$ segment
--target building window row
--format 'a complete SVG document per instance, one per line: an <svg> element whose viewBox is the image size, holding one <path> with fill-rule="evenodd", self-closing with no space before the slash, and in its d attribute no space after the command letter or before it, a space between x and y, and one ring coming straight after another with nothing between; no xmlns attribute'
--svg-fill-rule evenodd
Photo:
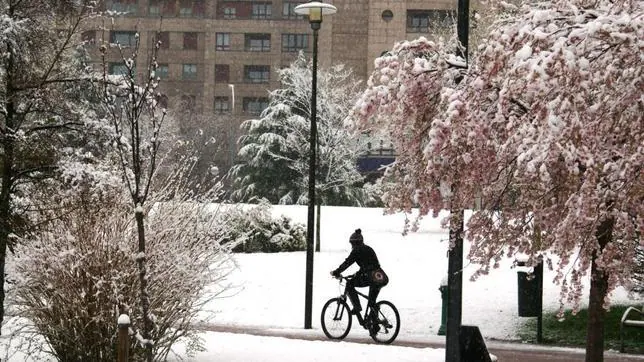
<svg viewBox="0 0 644 362"><path fill-rule="evenodd" d="M271 50L271 33L251 33L249 34L244 34L244 50L254 52L267 52ZM302 50L307 50L309 45L309 34L294 34L282 34L281 37L282 52L296 52ZM221 51L230 51L234 49L231 46L231 33L216 33L216 40L215 49Z"/></svg>
<svg viewBox="0 0 644 362"><path fill-rule="evenodd" d="M147 15L151 16L178 17L206 17L206 11L205 0L149 0Z"/></svg>
<svg viewBox="0 0 644 362"><path fill-rule="evenodd" d="M198 77L198 64L181 64L181 71L182 69L181 78L183 80L196 80ZM113 62L108 64L108 70L109 74L114 75L127 75L127 69L125 65L121 62ZM169 71L169 64L163 63L159 63L156 71L155 76L161 79L169 79L170 72Z"/></svg>
<svg viewBox="0 0 644 362"><path fill-rule="evenodd" d="M138 13L138 0L105 0L105 9L109 11L130 14L134 15Z"/></svg>
<svg viewBox="0 0 644 362"><path fill-rule="evenodd" d="M274 19L273 12L273 6L272 2L260 1L223 1L218 4L217 10L217 18L226 19ZM294 10L296 6L306 2L303 0L301 1L284 1L282 4L281 18L285 20L302 20L306 18L302 15L296 14Z"/></svg>
<svg viewBox="0 0 644 362"><path fill-rule="evenodd" d="M246 83L266 83L270 82L270 65L244 65L243 70L243 81ZM230 80L230 64L216 64L214 68L214 81L217 83L228 83ZM199 65L192 63L181 64L181 80L194 80L198 79L199 70L198 72ZM109 74L118 75L122 75L127 74L127 69L122 62L114 62L109 64L108 70ZM156 72L155 76L161 79L169 79L170 73L169 64L165 63L159 63Z"/></svg>
<svg viewBox="0 0 644 362"><path fill-rule="evenodd" d="M281 51L285 53L296 52L302 50L306 51L309 47L309 34L301 33L286 33L281 35ZM272 46L270 33L246 33L244 36L244 51L253 52L270 52ZM138 36L136 31L110 31L110 43L117 44L123 47L135 47L138 40ZM183 32L182 50L199 50L199 41L200 33L194 32ZM215 49L219 51L229 51L234 50L231 46L231 33L218 32L215 36ZM159 43L160 49L170 49L170 32L158 32L151 36L151 44ZM85 31L82 35L82 40L87 44L94 44L96 37L96 31Z"/></svg>
<svg viewBox="0 0 644 362"><path fill-rule="evenodd" d="M407 33L429 33L430 29L447 28L452 27L455 23L456 12L453 10L426 9L422 10L407 10Z"/></svg>
<svg viewBox="0 0 644 362"><path fill-rule="evenodd" d="M270 100L266 97L242 97L242 106L243 112L249 115L260 115L268 106ZM232 109L230 98L227 96L218 96L214 98L213 110L215 114L227 114L231 113Z"/></svg>
<svg viewBox="0 0 644 362"><path fill-rule="evenodd" d="M145 9L145 2L138 0L105 0L105 10L123 13L127 15L139 15L144 11L147 16L156 17L184 17L188 18L199 17L208 17L207 6L207 0L147 0L147 9ZM216 10L216 17L222 19L274 19L273 14L273 5L271 1L241 1L229 0L218 2ZM295 7L305 2L304 0L283 1L281 12L281 19L288 20L302 20L306 17L294 12Z"/></svg>

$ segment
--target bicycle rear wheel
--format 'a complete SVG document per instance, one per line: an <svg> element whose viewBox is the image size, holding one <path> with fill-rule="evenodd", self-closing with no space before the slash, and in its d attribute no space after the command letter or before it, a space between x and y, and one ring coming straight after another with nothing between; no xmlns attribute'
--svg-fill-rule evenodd
<svg viewBox="0 0 644 362"><path fill-rule="evenodd" d="M377 343L388 344L392 343L398 335L400 328L400 317L397 309L390 301L381 301L376 304L378 312L378 316L376 332L371 334L372 339Z"/></svg>
<svg viewBox="0 0 644 362"><path fill-rule="evenodd" d="M323 331L328 338L333 339L342 339L346 337L351 329L352 317L350 310L346 302L340 298L332 298L326 302L322 310L321 317L321 324Z"/></svg>

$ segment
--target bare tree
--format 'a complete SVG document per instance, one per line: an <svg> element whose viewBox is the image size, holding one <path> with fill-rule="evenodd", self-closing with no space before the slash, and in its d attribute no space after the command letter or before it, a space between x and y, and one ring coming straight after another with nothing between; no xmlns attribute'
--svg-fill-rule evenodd
<svg viewBox="0 0 644 362"><path fill-rule="evenodd" d="M157 57L161 42L156 40L148 62L141 69L137 67L140 50L140 38L137 32L133 43L126 47L121 44L101 44L103 71L103 103L106 117L114 129L114 145L118 160L122 170L124 183L130 195L132 208L136 222L138 252L136 256L136 262L138 266L140 294L140 304L143 327L137 335L140 343L146 348L146 361L152 361L152 346L154 342L150 338L154 323L149 312L150 306L148 287L149 278L147 264L145 213L154 177L158 169L159 153L161 142L161 132L166 114L166 109L159 107L157 89L160 79L155 75L158 67ZM120 57L122 73L117 75L108 75L108 52L112 49L116 49Z"/></svg>

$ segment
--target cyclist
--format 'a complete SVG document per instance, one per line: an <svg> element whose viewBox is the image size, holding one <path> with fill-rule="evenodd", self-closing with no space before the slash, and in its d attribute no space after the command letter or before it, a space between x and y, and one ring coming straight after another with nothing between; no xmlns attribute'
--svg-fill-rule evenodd
<svg viewBox="0 0 644 362"><path fill-rule="evenodd" d="M354 274L353 278L347 280L346 287L346 291L354 307L353 313L360 316L361 305L355 287L369 287L368 304L374 306L381 288L385 286L388 282L388 278L380 266L379 261L375 252L370 246L364 244L364 240L360 229L356 229L349 238L352 248L351 252L344 262L336 269L330 272L333 277L339 278L342 272L354 263L357 263L360 268L358 272ZM377 313L373 307L372 307L370 316L374 321ZM377 333L377 330L371 330L370 333Z"/></svg>

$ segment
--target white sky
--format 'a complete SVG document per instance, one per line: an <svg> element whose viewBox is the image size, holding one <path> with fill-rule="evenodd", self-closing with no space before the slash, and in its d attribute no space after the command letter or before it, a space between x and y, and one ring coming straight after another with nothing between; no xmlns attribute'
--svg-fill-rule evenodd
<svg viewBox="0 0 644 362"><path fill-rule="evenodd" d="M423 221L419 232L401 236L404 215L383 215L382 209L338 207L322 207L322 251L314 256L313 330L303 331L304 321L305 252L266 254L236 254L237 267L228 279L235 286L227 292L225 297L214 300L208 307L213 316L210 324L252 327L322 336L319 319L321 308L325 301L340 294L339 282L329 276L329 272L340 264L350 252L349 236L355 228L361 228L367 244L373 247L378 254L382 266L389 275L390 284L383 289L379 299L391 300L398 308L401 316L401 330L397 340L439 341L444 338L436 335L441 319L441 297L438 288L447 271L447 233L440 228L439 220L429 218ZM444 361L444 349L438 349L391 346L325 341L311 341L209 332L204 332L203 337L207 342L207 351L185 360L195 362L215 361L236 362L278 361L282 362L323 361ZM463 286L463 324L477 325L484 337L506 340L518 340L517 331L522 319L517 313L517 270L510 268L511 261L503 262L500 268L474 282L468 281L475 268L465 259ZM553 311L558 308L558 286L552 284L553 273L546 270L544 274L544 309ZM284 214L304 224L306 218L306 206L274 206L274 215ZM368 333L355 322L349 336L368 339ZM613 295L614 301L624 303L643 303L630 301L625 291L620 289ZM175 350L182 356L182 345ZM17 356L9 361L24 361ZM587 289L582 299L587 301ZM351 267L345 274L355 270Z"/></svg>

